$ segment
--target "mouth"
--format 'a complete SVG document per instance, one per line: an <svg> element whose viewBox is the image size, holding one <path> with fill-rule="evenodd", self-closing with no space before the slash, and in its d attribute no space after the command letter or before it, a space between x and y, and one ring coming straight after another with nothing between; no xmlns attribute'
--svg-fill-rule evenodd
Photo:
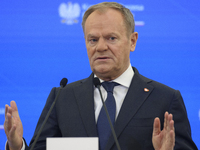
<svg viewBox="0 0 200 150"><path fill-rule="evenodd" d="M97 57L96 60L104 60L111 59L109 57Z"/></svg>

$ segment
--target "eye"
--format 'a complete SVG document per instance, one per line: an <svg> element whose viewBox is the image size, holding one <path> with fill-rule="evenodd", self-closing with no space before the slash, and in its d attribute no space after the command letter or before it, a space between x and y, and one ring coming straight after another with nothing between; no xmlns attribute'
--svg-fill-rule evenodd
<svg viewBox="0 0 200 150"><path fill-rule="evenodd" d="M116 37L110 37L110 38L108 39L112 41L116 39Z"/></svg>
<svg viewBox="0 0 200 150"><path fill-rule="evenodd" d="M97 39L93 38L91 38L90 40L89 38L89 43L93 43L97 42Z"/></svg>
<svg viewBox="0 0 200 150"><path fill-rule="evenodd" d="M96 42L98 40L96 39L90 39L89 42Z"/></svg>
<svg viewBox="0 0 200 150"><path fill-rule="evenodd" d="M117 37L115 36L109 36L111 37L107 37L109 38L107 39L109 43L113 43L113 44L117 42Z"/></svg>
<svg viewBox="0 0 200 150"><path fill-rule="evenodd" d="M98 39L96 38L89 38L88 41L90 45L95 45L97 43Z"/></svg>

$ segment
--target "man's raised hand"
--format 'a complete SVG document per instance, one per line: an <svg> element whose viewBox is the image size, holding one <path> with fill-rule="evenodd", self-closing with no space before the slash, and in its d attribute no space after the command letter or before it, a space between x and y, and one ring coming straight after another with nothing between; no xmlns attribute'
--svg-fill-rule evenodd
<svg viewBox="0 0 200 150"><path fill-rule="evenodd" d="M14 102L16 101L11 101L10 104L10 106L8 105L5 106L5 116L4 129L7 137L9 148L11 150L20 150L22 146L23 129L21 120L20 119L16 103Z"/></svg>
<svg viewBox="0 0 200 150"><path fill-rule="evenodd" d="M169 112L165 112L164 126L162 131L161 132L160 125L160 120L159 118L155 118L153 128L152 140L153 144L155 150L173 150L175 145L175 131L174 126L173 115L168 113Z"/></svg>

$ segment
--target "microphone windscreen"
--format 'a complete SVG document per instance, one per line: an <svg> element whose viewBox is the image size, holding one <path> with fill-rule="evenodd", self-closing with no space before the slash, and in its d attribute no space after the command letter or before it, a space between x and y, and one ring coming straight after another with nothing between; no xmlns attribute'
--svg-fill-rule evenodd
<svg viewBox="0 0 200 150"><path fill-rule="evenodd" d="M68 81L68 79L67 78L63 78L60 82L60 86L61 86L65 87Z"/></svg>
<svg viewBox="0 0 200 150"><path fill-rule="evenodd" d="M100 87L101 84L99 78L95 77L93 80L93 82L96 88L99 84Z"/></svg>

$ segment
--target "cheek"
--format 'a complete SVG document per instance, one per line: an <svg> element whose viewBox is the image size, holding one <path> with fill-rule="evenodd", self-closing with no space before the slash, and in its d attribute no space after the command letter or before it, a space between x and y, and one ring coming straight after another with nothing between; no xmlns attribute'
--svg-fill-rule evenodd
<svg viewBox="0 0 200 150"><path fill-rule="evenodd" d="M115 56L119 59L123 59L126 54L127 56L127 53L124 47L119 47L117 48L113 51Z"/></svg>
<svg viewBox="0 0 200 150"><path fill-rule="evenodd" d="M87 53L88 57L90 63L92 63L92 59L91 61L93 54L94 56L94 51L91 50L93 49L87 49Z"/></svg>
<svg viewBox="0 0 200 150"><path fill-rule="evenodd" d="M117 53L117 57L121 64L122 63L129 61L129 57L130 51L128 51L128 49L121 48L121 50Z"/></svg>

